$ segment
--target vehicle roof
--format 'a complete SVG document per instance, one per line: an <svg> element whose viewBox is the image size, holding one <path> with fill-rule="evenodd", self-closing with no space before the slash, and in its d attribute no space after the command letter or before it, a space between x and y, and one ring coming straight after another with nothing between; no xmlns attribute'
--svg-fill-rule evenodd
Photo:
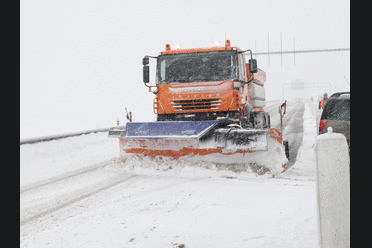
<svg viewBox="0 0 372 248"><path fill-rule="evenodd" d="M350 99L350 92L339 92L332 94L330 98L345 99Z"/></svg>
<svg viewBox="0 0 372 248"><path fill-rule="evenodd" d="M171 54L186 53L204 52L215 51L219 51L234 50L241 51L241 49L237 47L227 46L219 46L219 47L201 48L182 49L177 49L173 50L163 51L162 50L161 55Z"/></svg>

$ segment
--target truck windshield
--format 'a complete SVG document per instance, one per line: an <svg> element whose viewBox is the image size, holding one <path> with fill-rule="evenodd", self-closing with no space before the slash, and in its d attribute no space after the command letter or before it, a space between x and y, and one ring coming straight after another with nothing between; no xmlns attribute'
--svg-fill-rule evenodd
<svg viewBox="0 0 372 248"><path fill-rule="evenodd" d="M183 83L184 82L219 81L232 80L237 78L237 55L235 51L213 51L211 52L188 53L169 55L163 55L158 57L157 74L157 83L160 84Z"/></svg>

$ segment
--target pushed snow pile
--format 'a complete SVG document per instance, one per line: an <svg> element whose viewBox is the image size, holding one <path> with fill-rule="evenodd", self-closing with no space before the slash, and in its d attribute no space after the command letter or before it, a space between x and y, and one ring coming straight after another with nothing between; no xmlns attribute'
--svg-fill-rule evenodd
<svg viewBox="0 0 372 248"><path fill-rule="evenodd" d="M198 156L188 156L177 159L169 157L160 156L154 157L156 158L141 155L127 154L125 158L122 157L122 163L118 164L123 170L130 173L144 175L165 176L188 177L214 177L212 178L221 177L229 177L233 178L242 177L256 177L257 175L252 167L247 164L225 164L207 161L202 161L197 159ZM262 176L269 175L269 173L267 173Z"/></svg>
<svg viewBox="0 0 372 248"><path fill-rule="evenodd" d="M231 163L231 161L241 161L240 166L248 167L252 170L245 170L248 172L254 172L260 175L264 173L268 173L276 175L282 173L282 165L288 162L284 151L284 147L272 138L268 138L267 141L268 147L268 151L254 151L256 152L241 154L243 153L237 153L233 155L215 154L211 154L203 156L194 156L190 158L194 161L203 161L215 163L219 164L223 164L229 169L236 171L234 164Z"/></svg>
<svg viewBox="0 0 372 248"><path fill-rule="evenodd" d="M269 138L268 141L268 151L259 151L244 154L238 153L232 155L218 154L209 154L204 156L198 155L191 155L182 157L178 159L163 156L149 157L138 154L128 154L121 150L122 167L129 172L138 174L155 175L174 175L183 177L203 175L210 176L223 176L240 177L244 175L248 175L248 177L260 175L264 175L268 176L277 175L282 172L282 165L287 162L285 155L283 146L274 140ZM231 163L231 161L242 161L242 163Z"/></svg>

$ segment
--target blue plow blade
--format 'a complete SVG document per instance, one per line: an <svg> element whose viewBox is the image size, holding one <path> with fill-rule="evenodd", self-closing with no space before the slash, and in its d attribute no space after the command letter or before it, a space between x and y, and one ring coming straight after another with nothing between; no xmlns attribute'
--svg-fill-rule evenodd
<svg viewBox="0 0 372 248"><path fill-rule="evenodd" d="M126 125L126 139L198 139L210 130L217 125L217 121L179 121L175 122L128 122Z"/></svg>

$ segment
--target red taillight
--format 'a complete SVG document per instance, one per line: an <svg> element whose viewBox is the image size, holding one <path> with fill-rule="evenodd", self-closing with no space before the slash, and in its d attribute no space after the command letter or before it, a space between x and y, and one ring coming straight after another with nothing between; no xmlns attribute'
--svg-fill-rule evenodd
<svg viewBox="0 0 372 248"><path fill-rule="evenodd" d="M319 125L319 132L320 132L324 129L327 122L327 120L321 119Z"/></svg>

